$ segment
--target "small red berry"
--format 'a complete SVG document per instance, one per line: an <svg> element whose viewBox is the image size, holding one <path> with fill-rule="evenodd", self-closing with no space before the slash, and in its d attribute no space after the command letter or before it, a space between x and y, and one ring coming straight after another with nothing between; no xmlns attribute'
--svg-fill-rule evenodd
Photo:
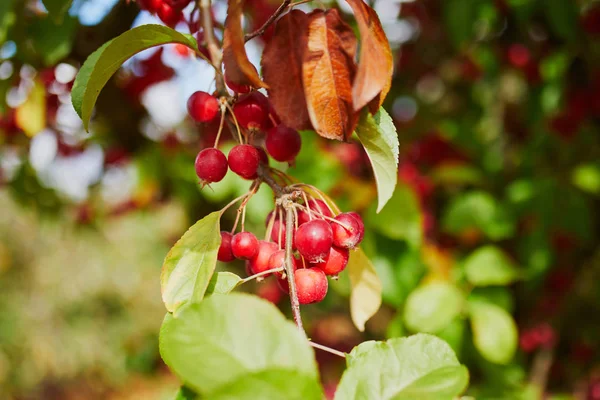
<svg viewBox="0 0 600 400"><path fill-rule="evenodd" d="M269 165L269 159L266 151L261 147L258 148L258 150L260 158L260 161L262 164Z"/></svg>
<svg viewBox="0 0 600 400"><path fill-rule="evenodd" d="M273 227L271 233L271 240L276 243L281 247L285 247L286 241L285 222L278 219L276 219L273 224ZM292 238L292 246L295 251L296 248L294 241L295 235L293 231ZM281 243L279 239L281 235Z"/></svg>
<svg viewBox="0 0 600 400"><path fill-rule="evenodd" d="M276 209L271 211L270 211L266 218L265 222L265 226L269 227L268 226L271 221L272 217L274 222L275 221L279 220L279 214L278 209Z"/></svg>
<svg viewBox="0 0 600 400"><path fill-rule="evenodd" d="M254 258L257 254L259 249L259 244L258 240L255 235L250 232L240 232L233 236L231 243L232 252L235 257L239 259L250 259Z"/></svg>
<svg viewBox="0 0 600 400"><path fill-rule="evenodd" d="M360 235L360 227L359 223L354 216L348 213L342 213L335 217L335 220L339 221L340 223L331 222L331 224L333 235L333 244L336 246L348 249L352 249L359 243Z"/></svg>
<svg viewBox="0 0 600 400"><path fill-rule="evenodd" d="M297 229L295 239L296 247L301 255L309 262L313 263L323 261L329 254L333 241L333 235L331 227L325 220L312 220L302 225Z"/></svg>
<svg viewBox="0 0 600 400"><path fill-rule="evenodd" d="M311 264L311 266L318 268L324 272L327 275L333 276L338 274L343 271L346 267L348 263L349 257L349 250L346 248L339 248L333 245L328 256L324 261L317 263Z"/></svg>
<svg viewBox="0 0 600 400"><path fill-rule="evenodd" d="M234 93L243 94L249 93L251 91L251 87L247 85L242 85L231 82L228 78L227 74L226 72L224 76L225 82L225 83Z"/></svg>
<svg viewBox="0 0 600 400"><path fill-rule="evenodd" d="M308 268L306 269L300 269L296 271L294 276L297 289L298 299L300 304L309 304L319 302L323 300L327 294L328 286L327 278L324 272L317 268Z"/></svg>
<svg viewBox="0 0 600 400"><path fill-rule="evenodd" d="M209 183L218 182L222 180L226 174L228 166L226 157L220 150L213 148L208 148L200 151L195 161L195 168L197 175L203 183Z"/></svg>
<svg viewBox="0 0 600 400"><path fill-rule="evenodd" d="M267 280L258 287L257 291L257 295L262 298L274 304L278 304L282 298L282 294L278 286L279 286L276 280Z"/></svg>
<svg viewBox="0 0 600 400"><path fill-rule="evenodd" d="M319 199L314 199L307 202L307 206L310 210L312 215L312 219L320 219L322 215L317 215L316 213L322 214L324 216L332 218L333 214L330 209L325 202ZM308 211L303 210L298 213L298 224L301 225L309 221L310 217Z"/></svg>
<svg viewBox="0 0 600 400"><path fill-rule="evenodd" d="M229 168L235 173L245 179L254 179L256 176L258 167L260 163L260 154L256 147L246 144L238 145L232 148L228 156L228 160Z"/></svg>
<svg viewBox="0 0 600 400"><path fill-rule="evenodd" d="M146 10L151 13L153 14L157 12L161 6L162 4L162 0L138 0L138 4L141 9Z"/></svg>
<svg viewBox="0 0 600 400"><path fill-rule="evenodd" d="M181 10L185 8L191 1L192 0L163 0L164 2L168 4L172 7L176 9Z"/></svg>
<svg viewBox="0 0 600 400"><path fill-rule="evenodd" d="M358 223L359 229L359 235L357 244L361 243L364 238L365 228L365 226L361 216L357 213L353 211L346 213L354 217Z"/></svg>
<svg viewBox="0 0 600 400"><path fill-rule="evenodd" d="M258 252L255 257L250 260L249 267L252 273L255 274L263 272L269 270L269 260L272 254L279 250L278 246L274 243L261 240L260 239L258 247Z"/></svg>
<svg viewBox="0 0 600 400"><path fill-rule="evenodd" d="M181 11L172 7L168 3L163 2L157 12L158 17L168 26L172 28L176 25L183 19L183 15Z"/></svg>
<svg viewBox="0 0 600 400"><path fill-rule="evenodd" d="M285 250L279 250L272 254L269 260L269 269L275 269L285 267ZM298 269L300 261L296 258L292 256L292 261L293 265L292 266L294 270ZM276 273L276 276L281 277L283 276L283 271Z"/></svg>
<svg viewBox="0 0 600 400"><path fill-rule="evenodd" d="M282 162L290 162L294 160L300 151L301 147L301 137L297 131L284 125L278 125L268 131L265 143L268 153L276 160Z"/></svg>
<svg viewBox="0 0 600 400"><path fill-rule="evenodd" d="M220 246L218 250L218 260L222 262L229 262L235 259L235 257L232 252L232 247L231 243L232 239L232 234L225 231L220 231L221 238L221 242Z"/></svg>
<svg viewBox="0 0 600 400"><path fill-rule="evenodd" d="M240 97L239 101L233 107L234 114L239 125L247 129L264 130L268 127L269 121L268 117L269 113L268 99L260 92L253 92Z"/></svg>
<svg viewBox="0 0 600 400"><path fill-rule="evenodd" d="M188 112L192 119L198 122L210 122L219 114L219 101L213 96L208 93L202 91L198 91L193 93L188 100L187 105Z"/></svg>

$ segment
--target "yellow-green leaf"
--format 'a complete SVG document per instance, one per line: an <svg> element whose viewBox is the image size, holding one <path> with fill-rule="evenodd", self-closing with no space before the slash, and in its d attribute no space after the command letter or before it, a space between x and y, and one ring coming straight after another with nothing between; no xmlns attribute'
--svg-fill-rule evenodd
<svg viewBox="0 0 600 400"><path fill-rule="evenodd" d="M16 110L15 119L16 117L16 123L25 133L28 137L32 137L42 131L46 126L46 104L45 89L43 84L36 79L27 99Z"/></svg>
<svg viewBox="0 0 600 400"><path fill-rule="evenodd" d="M377 312L381 305L382 297L382 286L379 278L373 265L361 248L351 252L348 268L351 286L350 306L351 316L355 325L360 331L364 331L366 321L372 317Z"/></svg>

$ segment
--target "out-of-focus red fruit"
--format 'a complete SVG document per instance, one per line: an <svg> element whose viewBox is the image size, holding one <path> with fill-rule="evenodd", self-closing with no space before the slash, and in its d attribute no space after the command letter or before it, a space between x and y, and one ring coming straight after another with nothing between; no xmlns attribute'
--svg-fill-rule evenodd
<svg viewBox="0 0 600 400"><path fill-rule="evenodd" d="M272 128L268 131L265 143L268 152L271 156L274 159L281 162L292 162L296 157L300 151L301 147L301 138L298 132L293 129L280 124L280 125Z"/></svg>
<svg viewBox="0 0 600 400"><path fill-rule="evenodd" d="M219 113L219 101L213 96L208 93L201 91L197 91L190 96L187 103L187 110L192 119L198 122L209 122L215 119Z"/></svg>
<svg viewBox="0 0 600 400"><path fill-rule="evenodd" d="M399 167L399 176L400 180L411 186L417 195L421 203L421 204L425 203L433 192L434 186L430 180L426 177L421 175L421 174L415 165L409 162L404 162Z"/></svg>
<svg viewBox="0 0 600 400"><path fill-rule="evenodd" d="M332 231L333 233L333 243L334 245L342 248L351 249L355 247L359 243L360 235L360 225L355 216L348 213L342 213L334 218L340 223L331 222Z"/></svg>
<svg viewBox="0 0 600 400"><path fill-rule="evenodd" d="M600 5L596 4L589 8L581 18L581 23L584 30L588 33L592 35L600 35Z"/></svg>
<svg viewBox="0 0 600 400"><path fill-rule="evenodd" d="M349 250L346 248L339 248L335 246L332 246L329 254L324 261L316 263L311 264L312 267L318 268L322 270L326 275L332 276L336 276L345 269L348 263L349 259Z"/></svg>
<svg viewBox="0 0 600 400"><path fill-rule="evenodd" d="M147 11L151 13L156 13L159 9L161 6L163 2L163 0L138 0L137 2L140 8Z"/></svg>
<svg viewBox="0 0 600 400"><path fill-rule="evenodd" d="M220 181L225 177L228 167L226 156L219 150L214 148L208 148L200 151L195 161L195 168L197 175L203 183L211 183Z"/></svg>
<svg viewBox="0 0 600 400"><path fill-rule="evenodd" d="M309 304L322 301L326 296L328 288L328 281L324 272L317 268L308 268L304 269L300 269L295 272L295 283L296 283L298 299L300 304Z"/></svg>
<svg viewBox="0 0 600 400"><path fill-rule="evenodd" d="M507 56L510 64L517 68L524 68L530 62L531 58L530 52L524 45L520 44L513 44L509 47Z"/></svg>
<svg viewBox="0 0 600 400"><path fill-rule="evenodd" d="M258 167L260 163L260 154L256 147L248 144L234 146L230 151L228 157L229 168L235 173L245 179L256 179Z"/></svg>
<svg viewBox="0 0 600 400"><path fill-rule="evenodd" d="M264 131L269 126L269 122L268 109L269 111L268 99L261 93L256 91L242 96L234 106L233 111L239 125L244 128Z"/></svg>
<svg viewBox="0 0 600 400"><path fill-rule="evenodd" d="M168 3L163 2L159 8L156 13L163 23L169 27L173 28L183 19L183 15L181 11L172 7Z"/></svg>
<svg viewBox="0 0 600 400"><path fill-rule="evenodd" d="M186 46L182 44L175 44L173 48L174 52L179 56L186 58L193 54L192 50Z"/></svg>
<svg viewBox="0 0 600 400"><path fill-rule="evenodd" d="M249 265L250 271L254 274L260 273L269 270L269 260L272 254L279 250L278 246L274 243L261 240L260 239L258 247L258 252L256 256L250 260Z"/></svg>
<svg viewBox="0 0 600 400"><path fill-rule="evenodd" d="M322 262L329 254L333 241L333 235L330 224L323 220L312 220L302 225L297 229L295 239L296 247L301 255L310 263Z"/></svg>
<svg viewBox="0 0 600 400"><path fill-rule="evenodd" d="M268 279L258 286L257 293L258 296L276 305L280 302L282 297L282 293L279 287L276 279Z"/></svg>
<svg viewBox="0 0 600 400"><path fill-rule="evenodd" d="M218 252L218 260L222 262L229 262L235 259L235 257L232 252L232 248L231 244L232 238L232 234L225 231L221 231L221 243Z"/></svg>
<svg viewBox="0 0 600 400"><path fill-rule="evenodd" d="M233 236L231 243L232 252L235 257L239 259L244 259L248 260L254 258L258 254L259 246L259 241L253 233L249 232L240 232Z"/></svg>
<svg viewBox="0 0 600 400"><path fill-rule="evenodd" d="M173 8L181 10L188 6L192 0L162 0Z"/></svg>

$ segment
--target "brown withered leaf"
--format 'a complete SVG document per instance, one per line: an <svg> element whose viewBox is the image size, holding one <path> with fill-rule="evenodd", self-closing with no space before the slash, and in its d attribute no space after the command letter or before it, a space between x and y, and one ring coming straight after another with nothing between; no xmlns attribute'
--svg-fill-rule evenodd
<svg viewBox="0 0 600 400"><path fill-rule="evenodd" d="M352 98L352 83L356 69L352 49L356 49L356 37L352 33L351 28L341 19L337 10L333 9L324 12L318 9L309 15L308 34L307 44L303 59L303 82L309 115L313 126L319 135L330 139L345 140L351 135L358 119L358 114L354 112Z"/></svg>
<svg viewBox="0 0 600 400"><path fill-rule="evenodd" d="M249 60L244 47L244 35L242 27L242 0L229 0L228 13L225 23L223 45L223 61L228 80L239 85L247 85L258 88L268 86L261 80L255 67Z"/></svg>
<svg viewBox="0 0 600 400"><path fill-rule="evenodd" d="M298 130L307 129L312 129L307 107L302 80L302 61L307 42L308 23L309 19L308 15L299 10L292 10L281 18L277 23L272 37L265 47L261 62L264 81L269 87L269 98L276 112L284 124Z"/></svg>
<svg viewBox="0 0 600 400"><path fill-rule="evenodd" d="M390 89L393 70L393 55L388 41L376 12L362 0L346 0L353 10L357 21L361 37L361 47L357 75L352 87L354 110L359 110L376 99L370 106L371 110L378 110Z"/></svg>

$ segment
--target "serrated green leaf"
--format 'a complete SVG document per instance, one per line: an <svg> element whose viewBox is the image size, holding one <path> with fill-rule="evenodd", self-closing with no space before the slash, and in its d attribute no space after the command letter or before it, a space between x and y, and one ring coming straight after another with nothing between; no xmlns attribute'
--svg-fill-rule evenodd
<svg viewBox="0 0 600 400"><path fill-rule="evenodd" d="M382 299L382 285L374 267L362 249L358 249L351 252L347 268L350 279L351 286L350 305L351 318L354 324L360 331L364 331L366 321L370 319L380 308Z"/></svg>
<svg viewBox="0 0 600 400"><path fill-rule="evenodd" d="M226 295L212 295L200 303L194 303L183 307L177 315L167 314L162 326L159 340L161 357L174 373L189 387L209 399L244 399L279 400L284 387L291 394L297 393L306 397L289 397L295 399L320 400L322 395L319 387L317 370L313 352L308 342L293 323L287 320L274 305L255 296L237 293Z"/></svg>
<svg viewBox="0 0 600 400"><path fill-rule="evenodd" d="M419 334L406 338L391 339L386 342L366 342L356 347L348 356L348 367L342 377L334 400L350 400L443 399L450 399L460 394L468 385L468 371L458 361L450 346L435 336Z"/></svg>
<svg viewBox="0 0 600 400"><path fill-rule="evenodd" d="M366 151L372 165L377 186L378 194L378 201L377 212L381 211L393 194L397 182L398 168L399 142L395 126L391 118L383 108L380 108L378 112L372 116L367 112L363 112L360 120L356 128L356 133Z"/></svg>
<svg viewBox="0 0 600 400"><path fill-rule="evenodd" d="M445 282L433 282L422 286L413 291L408 297L404 311L404 315L406 326L411 330L415 332L437 333L449 325L452 321L462 310L464 303L464 297L460 290L455 286Z"/></svg>
<svg viewBox="0 0 600 400"><path fill-rule="evenodd" d="M469 310L475 347L484 358L491 362L499 364L508 364L514 356L516 350L518 338L517 327L511 315L502 308L493 304L478 300L473 299L469 301Z"/></svg>
<svg viewBox="0 0 600 400"><path fill-rule="evenodd" d="M405 184L401 183L397 186L391 198L384 208L376 213L374 209L370 209L367 218L367 225L371 227L380 233L394 240L404 240L414 248L419 248L421 244L423 233L422 214L419 202L413 190Z"/></svg>
<svg viewBox="0 0 600 400"><path fill-rule="evenodd" d="M161 289L163 301L167 309L172 313L184 303L202 300L213 275L217 260L218 250L221 242L220 229L220 212L218 211L210 214L192 226L170 250L164 261L161 274Z"/></svg>
<svg viewBox="0 0 600 400"><path fill-rule="evenodd" d="M465 274L468 281L474 285L478 286L499 285L507 285L521 278L521 273L514 264L512 260L498 247L491 245L487 245L479 248L474 251L465 259L464 264Z"/></svg>
<svg viewBox="0 0 600 400"><path fill-rule="evenodd" d="M242 278L233 273L229 272L219 272L213 275L207 288L206 294L228 294L234 289L242 282Z"/></svg>
<svg viewBox="0 0 600 400"><path fill-rule="evenodd" d="M50 15L57 23L61 23L63 20L63 18L69 9L72 3L72 0L41 0Z"/></svg>
<svg viewBox="0 0 600 400"><path fill-rule="evenodd" d="M89 121L95 104L100 92L110 78L121 66L127 59L140 52L149 48L170 43L177 43L185 45L198 52L196 40L190 35L185 35L165 26L159 25L144 25L130 30L103 45L87 59L76 78L72 91L72 100L74 108L82 119L86 130L88 129Z"/></svg>

